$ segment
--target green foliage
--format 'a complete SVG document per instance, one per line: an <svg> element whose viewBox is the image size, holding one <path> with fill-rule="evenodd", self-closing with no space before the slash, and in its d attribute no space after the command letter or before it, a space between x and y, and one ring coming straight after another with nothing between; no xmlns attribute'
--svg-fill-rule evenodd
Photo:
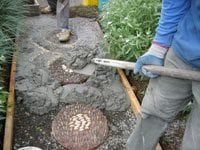
<svg viewBox="0 0 200 150"><path fill-rule="evenodd" d="M7 91L6 93L3 84L3 75L2 77L3 71L2 67L4 63L5 63L12 54L14 49L15 49L15 39L19 34L19 33L23 31L23 21L25 17L24 15L26 10L24 8L24 0L0 0L0 120L4 119L5 113L6 104L7 96Z"/></svg>
<svg viewBox="0 0 200 150"><path fill-rule="evenodd" d="M4 115L5 117L6 107L7 93L8 92L2 92L4 91L0 89L0 120L4 119L5 118Z"/></svg>
<svg viewBox="0 0 200 150"><path fill-rule="evenodd" d="M100 22L104 32L105 43L107 51L112 58L126 60L130 60L134 61L143 53L148 49L155 34L155 30L159 19L161 4L160 0L110 0L105 6L101 15Z"/></svg>
<svg viewBox="0 0 200 150"><path fill-rule="evenodd" d="M25 0L1 0L0 3L0 58L2 58L4 56L12 54L13 50L15 46L15 39L18 34L22 31L23 31L24 24L23 22L25 10L24 6L25 2ZM0 59L0 64L2 64L1 60Z"/></svg>
<svg viewBox="0 0 200 150"><path fill-rule="evenodd" d="M24 4L25 4L24 0L1 0L0 3L0 33L2 33L10 38L15 38L15 37L19 32L19 31L23 29L21 28L23 24L22 20L24 19L24 15L25 11Z"/></svg>

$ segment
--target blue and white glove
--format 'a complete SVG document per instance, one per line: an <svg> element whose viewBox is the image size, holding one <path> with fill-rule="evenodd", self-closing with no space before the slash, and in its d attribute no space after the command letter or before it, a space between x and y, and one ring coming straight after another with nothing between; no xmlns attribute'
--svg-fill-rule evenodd
<svg viewBox="0 0 200 150"><path fill-rule="evenodd" d="M136 62L134 70L134 74L143 74L148 77L153 78L157 77L158 75L152 73L144 69L142 69L142 66L145 65L152 65L163 66L164 64L164 59L166 54L168 50L168 48L166 47L161 46L157 44L153 43L147 52L143 55L138 58Z"/></svg>

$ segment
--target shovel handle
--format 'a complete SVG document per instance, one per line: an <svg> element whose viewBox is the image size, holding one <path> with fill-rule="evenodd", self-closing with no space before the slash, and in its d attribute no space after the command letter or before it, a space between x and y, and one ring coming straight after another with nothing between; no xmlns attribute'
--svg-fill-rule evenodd
<svg viewBox="0 0 200 150"><path fill-rule="evenodd" d="M147 66L143 66L142 69L146 69L148 71L152 72L152 73L164 76L172 77L182 79L192 80L196 81L200 81L200 72L196 71L186 70L181 69L169 68L164 67L160 66L145 65Z"/></svg>
<svg viewBox="0 0 200 150"><path fill-rule="evenodd" d="M149 65L145 65L141 68L156 74L163 76L166 76L176 78L190 80L196 81L200 81L200 72L198 71L186 70L173 68L169 68L161 66ZM135 63L129 62L125 62L124 67L122 68L127 69L131 70L134 69L135 65Z"/></svg>
<svg viewBox="0 0 200 150"><path fill-rule="evenodd" d="M163 76L166 76L175 78L184 79L196 81L200 81L200 72L198 71L186 70L173 68L169 68L161 66L149 65L145 65L141 68L156 74L161 75ZM97 64L113 67L121 68L124 69L133 70L135 66L135 63L131 62L115 60L110 59L106 59L94 58L92 61Z"/></svg>

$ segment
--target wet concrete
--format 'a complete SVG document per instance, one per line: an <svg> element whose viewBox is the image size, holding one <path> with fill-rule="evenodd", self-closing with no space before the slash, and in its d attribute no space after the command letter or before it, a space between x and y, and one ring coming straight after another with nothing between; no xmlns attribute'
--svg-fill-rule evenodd
<svg viewBox="0 0 200 150"><path fill-rule="evenodd" d="M73 39L71 43L58 43L56 38L52 38L55 40L48 40L55 35L56 25L56 18L53 16L38 16L40 17L29 18L27 21L27 34L22 37L20 52L18 58L16 82L17 99L21 100L31 112L38 114L43 114L53 109L58 103L60 101L67 103L72 103L75 101L83 101L96 107L99 107L108 110L116 110L123 111L127 109L129 105L129 102L125 93L120 83L116 81L117 75L112 72L111 68L106 68L95 66L91 63L91 59L95 57L101 57L104 55L100 49L99 44L101 42L102 34L100 29L98 23L84 18L76 18L70 19L70 27L73 33L77 36L76 40ZM86 82L80 85L78 84L73 85L73 91L67 91L69 85L63 86L56 77L52 75L51 65L62 58L63 64L78 72L91 75ZM63 76L70 82L67 83L74 83L71 78L67 79L67 76ZM86 91L86 94L79 91Z"/></svg>
<svg viewBox="0 0 200 150"><path fill-rule="evenodd" d="M101 109L105 113L108 118L110 131L109 132L109 136L105 143L99 147L99 150L113 149L117 149L121 150L125 149L125 143L133 128L135 123L135 118L130 109L130 103L126 94L120 82L117 74L110 67L97 66L91 63L91 59L95 57L104 57L103 49L102 51L100 45L102 38L102 32L97 22L92 19L82 18L71 18L69 22L73 35L70 41L66 43L59 43L55 35L58 30L56 26L56 20L55 16L47 15L42 15L37 17L28 18L26 22L27 30L26 34L21 37L19 44L20 49L18 59L16 77L16 100L17 106L15 132L16 130L15 141L15 149L24 146L31 144L37 146L37 137L41 142L39 147L46 149L62 149L49 134L51 131L51 121L58 111L61 106L67 105L79 102ZM76 72L77 72L89 75L85 82L78 83L74 84L73 82L64 85L56 78L52 75L51 68L51 64L61 59L65 65ZM39 126L48 132L43 134L38 133L34 133ZM27 119L28 117L33 118L31 117L38 118L35 120ZM28 116L23 118L24 112L26 112ZM35 130L29 127L30 124L33 125ZM24 133L28 135L23 137L22 137ZM48 126L44 125L48 122ZM41 121L41 124L36 123Z"/></svg>

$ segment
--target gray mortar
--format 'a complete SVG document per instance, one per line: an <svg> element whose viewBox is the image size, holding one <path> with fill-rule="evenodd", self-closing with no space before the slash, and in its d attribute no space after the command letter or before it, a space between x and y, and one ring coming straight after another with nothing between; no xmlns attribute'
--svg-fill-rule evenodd
<svg viewBox="0 0 200 150"><path fill-rule="evenodd" d="M56 40L55 36L56 26L56 20L55 16L46 15L42 15L37 17L28 18L26 23L27 29L27 34L21 37L20 48L18 59L16 78L16 84L17 100L23 103L28 108L30 112L35 113L40 115L48 112L53 109L61 102L69 104L79 102L85 103L105 110L122 111L126 110L130 104L118 78L113 72L111 68L99 66L94 67L91 63L91 59L95 57L100 57L104 56L99 46L102 39L102 32L97 22L84 18L74 18L70 19L70 27L72 31L76 36L77 40L65 44L61 44L56 41L54 43L52 39ZM86 82L82 84L76 84L66 85L62 87L50 74L49 65L59 58L63 58L65 63L71 68L81 72L82 71L87 74L92 74ZM50 41L49 37L53 37Z"/></svg>
<svg viewBox="0 0 200 150"><path fill-rule="evenodd" d="M99 66L96 70L94 74L89 79L86 83L79 85L73 84L75 85L68 85L64 86L61 94L60 99L61 102L68 103L80 102L89 104L93 106L98 107L102 109L117 111L123 111L127 109L129 105L129 102L122 86L118 79L117 75L113 74L113 72L107 68L101 69L104 67Z"/></svg>
<svg viewBox="0 0 200 150"><path fill-rule="evenodd" d="M15 109L15 115L16 113L15 120L15 126L14 131L18 133L14 135L14 139L13 150L16 150L21 147L28 146L34 146L42 148L44 150L63 150L66 149L62 147L51 135L51 123L57 114L65 105L61 103L57 106L55 110L51 111L47 114L40 116L42 115L35 115L31 113L25 109L23 104L22 104L17 101L16 105L17 109ZM126 150L125 145L128 138L134 129L136 120L134 115L131 110L132 109L128 109L128 110L120 112L118 111L103 111L104 115L107 117L109 130L108 136L104 143L103 143L95 150Z"/></svg>

